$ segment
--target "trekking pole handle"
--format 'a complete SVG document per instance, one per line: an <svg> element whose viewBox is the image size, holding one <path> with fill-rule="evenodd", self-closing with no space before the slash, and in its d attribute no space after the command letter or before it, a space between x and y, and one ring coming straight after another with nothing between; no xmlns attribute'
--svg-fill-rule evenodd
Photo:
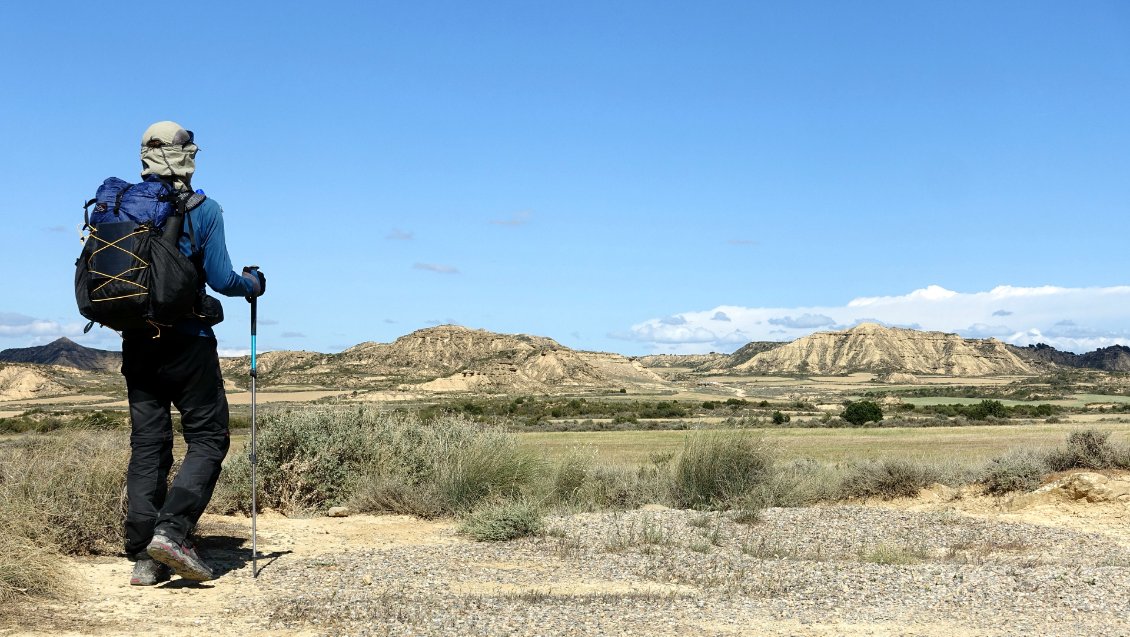
<svg viewBox="0 0 1130 637"><path fill-rule="evenodd" d="M251 306L250 311L251 354L250 369L250 377L257 377L256 353L257 319L257 296L252 296L247 298ZM257 277L258 266L249 266L245 269L252 271Z"/></svg>

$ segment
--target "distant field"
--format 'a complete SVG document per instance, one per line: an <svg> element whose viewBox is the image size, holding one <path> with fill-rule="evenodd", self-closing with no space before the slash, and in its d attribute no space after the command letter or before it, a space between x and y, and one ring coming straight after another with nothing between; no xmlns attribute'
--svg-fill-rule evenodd
<svg viewBox="0 0 1130 637"><path fill-rule="evenodd" d="M1050 447L1062 442L1069 431L1090 427L1112 431L1114 440L1130 443L1130 423L1096 422L1078 424L1066 423L1048 424L915 428L826 429L779 428L755 430L763 433L767 440L778 445L784 458L806 457L829 462L882 457L914 457L976 461L987 460L1013 447ZM647 464L652 454L679 451L690 431L619 431L615 432L542 432L518 434L524 444L553 456L560 455L577 446L591 446L600 461L612 464Z"/></svg>
<svg viewBox="0 0 1130 637"><path fill-rule="evenodd" d="M1130 396L1090 394L1075 394L1068 398L1059 400L1042 400L1030 401L1002 399L998 401L1007 406L1043 404L1050 404L1068 407L1084 407L1089 404L1123 404L1130 403ZM902 397L903 402L920 406L930 406L948 404L955 404L968 405L980 403L985 398L943 397Z"/></svg>

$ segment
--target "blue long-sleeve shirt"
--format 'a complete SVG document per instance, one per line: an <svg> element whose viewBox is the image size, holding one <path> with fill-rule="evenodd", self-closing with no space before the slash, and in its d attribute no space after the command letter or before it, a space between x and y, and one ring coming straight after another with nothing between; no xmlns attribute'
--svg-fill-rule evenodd
<svg viewBox="0 0 1130 637"><path fill-rule="evenodd" d="M189 231L190 222L194 231L198 249L204 252L204 271L207 285L218 293L230 297L251 295L252 291L252 283L240 274L234 271L226 244L222 212L222 207L214 200L209 198L190 212L183 226L179 247L183 254L191 256L192 252Z"/></svg>
<svg viewBox="0 0 1130 637"><path fill-rule="evenodd" d="M221 295L232 297L242 297L250 295L253 290L251 282L234 270L226 244L222 207L215 200L208 198L189 213L183 225L181 238L178 246L183 254L191 256L192 248L189 232L190 221L196 240L197 250L202 250L204 255L203 266L206 285ZM198 319L189 317L180 321L174 327L179 333L215 338L213 330Z"/></svg>

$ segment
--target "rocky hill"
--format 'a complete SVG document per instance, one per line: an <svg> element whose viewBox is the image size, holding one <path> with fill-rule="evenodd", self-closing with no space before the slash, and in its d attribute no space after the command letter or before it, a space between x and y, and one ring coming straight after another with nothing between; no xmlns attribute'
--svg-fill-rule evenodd
<svg viewBox="0 0 1130 637"><path fill-rule="evenodd" d="M19 363L27 363L65 366L90 371L119 372L121 364L121 353L119 352L87 348L64 337L42 346L7 349L0 351L0 362Z"/></svg>
<svg viewBox="0 0 1130 637"><path fill-rule="evenodd" d="M747 344L740 348L724 359L712 365L705 365L700 367L698 371L721 371L733 369L741 366L759 354L776 349L786 344L785 342L763 341L755 341Z"/></svg>
<svg viewBox="0 0 1130 637"><path fill-rule="evenodd" d="M1080 367L1110 371L1126 372L1130 371L1130 347L1119 345L1115 345L1079 355Z"/></svg>
<svg viewBox="0 0 1130 637"><path fill-rule="evenodd" d="M819 332L773 349L756 354L747 361L734 367L734 371L753 373L789 373L834 374L855 372L929 374L972 376L1020 374L1034 373L1032 365L1019 357L1002 343L993 339L979 340L965 339L955 334L886 327L872 323L864 323L847 330L838 332Z"/></svg>
<svg viewBox="0 0 1130 637"><path fill-rule="evenodd" d="M638 358L638 362L646 368L666 369L677 368L695 369L705 367L710 367L722 364L730 358L727 354L710 353L708 354L660 354L643 356Z"/></svg>
<svg viewBox="0 0 1130 637"><path fill-rule="evenodd" d="M666 388L666 382L639 363L617 354L574 351L546 337L502 334L450 325L413 331L391 343L365 342L335 355L304 352L274 352L260 355L258 363L261 378L273 385L310 386L353 388L407 389L433 392L556 393L562 390L614 390L622 388ZM226 377L246 376L249 359L245 357L222 361Z"/></svg>
<svg viewBox="0 0 1130 637"><path fill-rule="evenodd" d="M1108 371L1126 372L1130 371L1130 347L1119 345L1102 348L1083 354L1062 351L1043 343L1023 347L1009 346L1010 350L1023 359L1038 364L1052 364L1078 368L1094 369Z"/></svg>

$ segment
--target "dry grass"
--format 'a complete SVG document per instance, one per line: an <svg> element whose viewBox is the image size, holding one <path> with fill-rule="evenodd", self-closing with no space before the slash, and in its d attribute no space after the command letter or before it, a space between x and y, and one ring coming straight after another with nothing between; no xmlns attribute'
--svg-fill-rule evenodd
<svg viewBox="0 0 1130 637"><path fill-rule="evenodd" d="M80 555L116 553L121 549L125 471L130 452L127 434L83 431L73 431L60 434L28 437L0 448L0 520L7 531L68 554Z"/></svg>
<svg viewBox="0 0 1130 637"><path fill-rule="evenodd" d="M41 597L57 596L65 588L58 555L62 553L77 555L117 553L121 548L123 511L122 492L129 448L125 433L71 431L63 434L28 437L10 441L0 448L0 602L7 603L22 596Z"/></svg>
<svg viewBox="0 0 1130 637"><path fill-rule="evenodd" d="M0 609L12 608L12 603L22 598L56 597L66 589L66 582L58 555L54 550L35 543L22 535L0 528Z"/></svg>
<svg viewBox="0 0 1130 637"><path fill-rule="evenodd" d="M321 407L279 414L265 420L258 443L260 505L291 513L345 504L362 511L404 513L430 517L463 513L489 498L517 498L542 482L545 466L536 452L520 447L513 435L458 416L444 416L426 423L414 415L383 412L374 408ZM249 510L250 475L248 447L228 459L210 510L221 513Z"/></svg>

